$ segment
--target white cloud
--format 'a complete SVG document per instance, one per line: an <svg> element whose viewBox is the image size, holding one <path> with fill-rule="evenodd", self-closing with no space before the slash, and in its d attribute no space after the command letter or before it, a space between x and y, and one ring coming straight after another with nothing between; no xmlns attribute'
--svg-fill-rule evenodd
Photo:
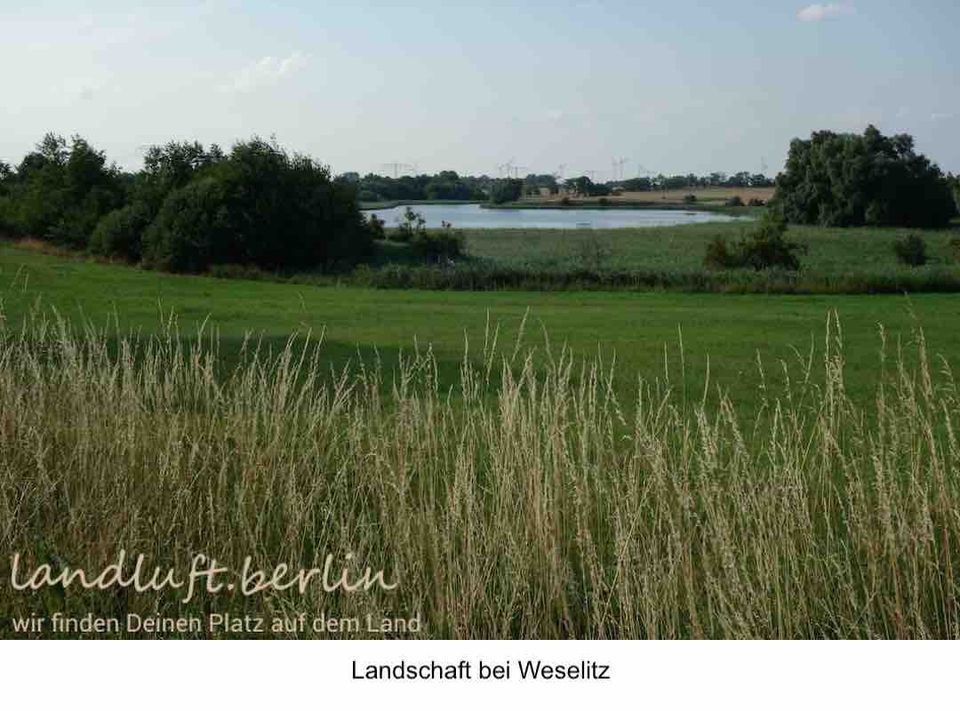
<svg viewBox="0 0 960 711"><path fill-rule="evenodd" d="M797 18L803 22L819 22L826 19L835 18L848 13L850 9L846 4L823 4L815 3L802 8L797 14Z"/></svg>
<svg viewBox="0 0 960 711"><path fill-rule="evenodd" d="M945 113L933 112L930 117L932 121L936 122L948 120L954 118L955 114L951 113Z"/></svg>
<svg viewBox="0 0 960 711"><path fill-rule="evenodd" d="M300 70L306 65L308 57L297 50L283 59L270 56L264 57L248 65L235 74L225 88L238 92L250 92L260 88L274 85L286 77Z"/></svg>

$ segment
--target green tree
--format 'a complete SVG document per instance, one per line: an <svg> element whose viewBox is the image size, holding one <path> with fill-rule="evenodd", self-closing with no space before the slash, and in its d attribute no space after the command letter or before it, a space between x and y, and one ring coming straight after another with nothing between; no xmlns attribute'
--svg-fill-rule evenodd
<svg viewBox="0 0 960 711"><path fill-rule="evenodd" d="M885 225L925 227L943 227L956 212L947 181L937 166L915 151L912 137L903 134L887 137L870 125L862 135L833 133L828 131L814 132L809 140L792 140L784 172L778 177L775 201L790 222L836 226Z"/></svg>
<svg viewBox="0 0 960 711"><path fill-rule="evenodd" d="M84 139L78 136L72 137L69 147L63 137L51 133L46 135L31 153L24 157L15 174L5 180L7 195L3 218L8 228L15 232L79 248L85 247L94 228L102 216L123 203L125 195L124 181L115 166L108 165L104 153L95 149Z"/></svg>
<svg viewBox="0 0 960 711"><path fill-rule="evenodd" d="M521 197L523 189L523 181L519 179L507 178L495 181L492 186L490 196L490 201L494 204L503 204L516 201Z"/></svg>
<svg viewBox="0 0 960 711"><path fill-rule="evenodd" d="M184 186L170 192L143 237L143 255L149 264L177 271L201 271L214 264L250 264L269 269L335 269L353 264L371 254L373 239L356 204L356 185L332 179L329 168L306 156L290 155L276 144L258 138L236 144L228 157L216 160Z"/></svg>

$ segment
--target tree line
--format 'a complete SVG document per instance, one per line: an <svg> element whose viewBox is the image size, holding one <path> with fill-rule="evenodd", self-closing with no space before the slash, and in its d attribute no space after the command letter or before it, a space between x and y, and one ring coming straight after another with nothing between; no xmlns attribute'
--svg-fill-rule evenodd
<svg viewBox="0 0 960 711"><path fill-rule="evenodd" d="M29 236L59 245L173 271L202 271L216 264L246 264L268 269L337 269L351 266L371 255L374 236L357 205L355 185L333 177L328 167L307 156L290 154L275 143L256 138L236 143L229 152L192 142L173 142L148 149L142 171L125 174L79 135L69 141L50 133L14 168L0 164L0 231L17 236Z"/></svg>
<svg viewBox="0 0 960 711"><path fill-rule="evenodd" d="M505 202L545 192L554 195L564 190L587 196L609 195L618 190L631 191L650 191L702 187L771 187L775 182L765 175L742 172L731 175L720 172L699 176L693 174L668 176L662 175L597 182L585 175L561 180L557 175L530 173L523 177L460 176L456 171L442 171L433 175L427 174L393 177L370 173L361 177L359 173L344 173L341 177L357 186L359 200L365 203L424 200L451 200Z"/></svg>
<svg viewBox="0 0 960 711"><path fill-rule="evenodd" d="M256 138L236 143L229 151L195 142L174 142L148 148L141 171L124 173L82 137L48 134L14 167L0 161L0 234L34 237L54 244L170 271L203 271L216 264L244 264L272 270L343 270L372 257L375 241L384 237L383 223L363 218L359 200L488 200L497 204L515 201L529 190L560 190L556 176L531 174L524 178L468 177L449 170L432 175L392 177L347 173L334 177L328 167L307 156L289 153L274 142ZM925 156L915 151L912 136L884 136L871 125L862 135L821 131L792 142L784 171L778 176L771 208L790 223L836 226L886 225L916 227L944 227L956 216L960 203L960 178L945 174ZM652 190L675 185L756 186L770 183L763 175L713 173L709 176L674 176L596 183L586 176L568 179L563 187L580 195L605 195L613 189ZM454 237L429 241L425 251L436 260L449 255Z"/></svg>

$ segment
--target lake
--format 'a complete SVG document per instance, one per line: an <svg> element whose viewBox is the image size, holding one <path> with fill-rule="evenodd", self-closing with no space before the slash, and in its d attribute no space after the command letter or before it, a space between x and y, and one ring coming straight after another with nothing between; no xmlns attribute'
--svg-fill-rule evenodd
<svg viewBox="0 0 960 711"><path fill-rule="evenodd" d="M617 208L607 209L536 209L488 208L475 204L423 204L410 206L423 216L429 228L440 227L442 221L450 222L455 228L517 228L540 229L608 228L649 227L724 221L739 219L723 214L691 210L640 209ZM401 205L387 209L364 210L363 213L372 213L384 220L386 227L395 227L402 219L405 207Z"/></svg>

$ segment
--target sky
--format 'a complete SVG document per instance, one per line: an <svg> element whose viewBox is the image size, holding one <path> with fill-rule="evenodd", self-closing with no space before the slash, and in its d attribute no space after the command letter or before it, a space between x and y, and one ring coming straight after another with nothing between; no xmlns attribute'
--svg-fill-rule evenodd
<svg viewBox="0 0 960 711"><path fill-rule="evenodd" d="M154 3L0 0L0 159L15 164L49 131L82 135L124 169L139 169L145 147L175 139L228 145L254 135L273 137L289 150L311 155L339 171L392 173L397 162L427 173L450 169L466 174L496 175L508 160L521 171L573 176L596 170L597 180L619 176L612 161L623 160L621 175L780 171L791 140L821 129L861 132L871 122L885 133L911 133L918 148L947 171L960 172L960 3L955 0L880 0L811 4L801 0L577 2L455 2L388 3L307 1L280 3L220 1Z"/></svg>

